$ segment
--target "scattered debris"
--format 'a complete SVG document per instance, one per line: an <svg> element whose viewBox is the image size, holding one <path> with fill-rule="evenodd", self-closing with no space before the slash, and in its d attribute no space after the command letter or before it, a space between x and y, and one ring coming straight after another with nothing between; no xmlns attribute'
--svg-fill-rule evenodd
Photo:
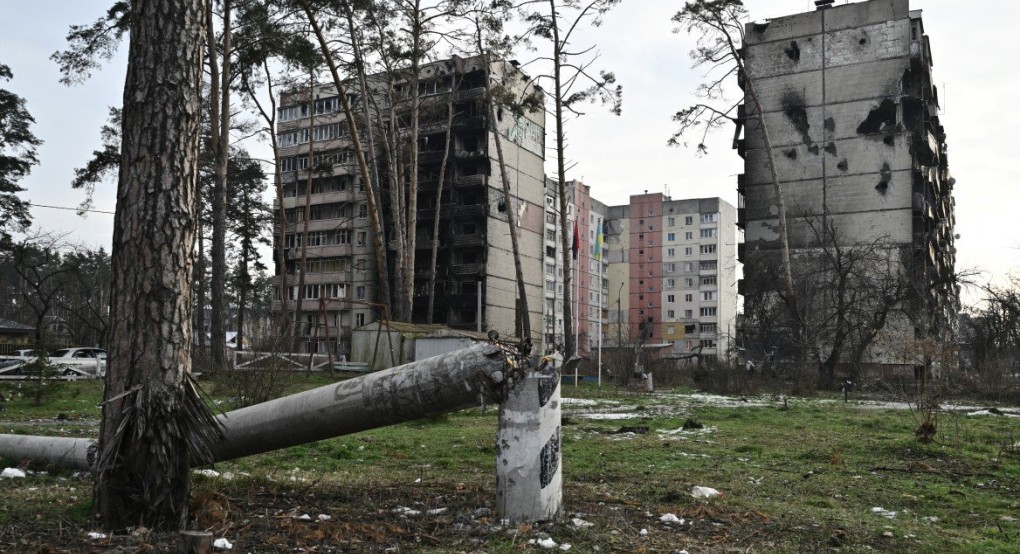
<svg viewBox="0 0 1020 554"><path fill-rule="evenodd" d="M12 468L8 467L3 470L0 474L0 478L26 478L26 471L16 468Z"/></svg>
<svg viewBox="0 0 1020 554"><path fill-rule="evenodd" d="M553 549L559 546L551 537L548 537L540 539L530 539L527 544L536 545L546 549Z"/></svg>
<svg viewBox="0 0 1020 554"><path fill-rule="evenodd" d="M714 488L701 486L694 486L691 491L691 495L696 498L713 498L718 496L722 496L722 493Z"/></svg>
<svg viewBox="0 0 1020 554"><path fill-rule="evenodd" d="M594 524L583 519L577 518L573 518L571 521L575 528L580 529L589 528L594 526Z"/></svg>
<svg viewBox="0 0 1020 554"><path fill-rule="evenodd" d="M870 512L880 515L889 519L895 519L898 513L899 512L887 510L881 507L873 507Z"/></svg>

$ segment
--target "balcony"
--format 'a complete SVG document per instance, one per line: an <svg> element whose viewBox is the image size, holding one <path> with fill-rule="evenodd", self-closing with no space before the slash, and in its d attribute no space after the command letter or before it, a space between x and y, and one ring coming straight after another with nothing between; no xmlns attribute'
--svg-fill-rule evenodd
<svg viewBox="0 0 1020 554"><path fill-rule="evenodd" d="M473 150L466 150L457 148L454 153L454 157L459 160L471 160L481 158L487 155L484 149L481 148Z"/></svg>
<svg viewBox="0 0 1020 554"><path fill-rule="evenodd" d="M420 208L416 210L418 221L427 220L431 220L435 218L436 212L435 207L429 207L425 208ZM446 219L452 216L457 206L453 203L442 203L440 207L440 219Z"/></svg>
<svg viewBox="0 0 1020 554"><path fill-rule="evenodd" d="M442 162L444 155L444 150L429 150L427 151L419 151L418 158L420 164L437 164Z"/></svg>
<svg viewBox="0 0 1020 554"><path fill-rule="evenodd" d="M480 234L466 234L454 236L454 245L459 247L470 246L484 246L486 243L486 239L484 235Z"/></svg>
<svg viewBox="0 0 1020 554"><path fill-rule="evenodd" d="M454 93L454 102L465 102L477 100L485 97L485 87L477 87L475 88L460 90Z"/></svg>
<svg viewBox="0 0 1020 554"><path fill-rule="evenodd" d="M480 115L474 116L461 115L454 118L453 125L454 128L460 130L478 130L486 128L486 118Z"/></svg>
<svg viewBox="0 0 1020 554"><path fill-rule="evenodd" d="M487 204L475 204L473 205L459 205L454 208L454 215L458 218L470 218L485 217L487 210Z"/></svg>
<svg viewBox="0 0 1020 554"><path fill-rule="evenodd" d="M468 264L457 264L450 266L451 274L459 276L481 275L485 266L480 263L470 263Z"/></svg>
<svg viewBox="0 0 1020 554"><path fill-rule="evenodd" d="M316 258L350 256L352 255L352 247L349 243L344 245L310 246L307 249L309 255ZM302 247L287 248L287 260L294 260L300 259L302 255Z"/></svg>
<svg viewBox="0 0 1020 554"><path fill-rule="evenodd" d="M453 181L457 188L466 188L483 187L488 184L488 176L480 174L464 176L454 178Z"/></svg>

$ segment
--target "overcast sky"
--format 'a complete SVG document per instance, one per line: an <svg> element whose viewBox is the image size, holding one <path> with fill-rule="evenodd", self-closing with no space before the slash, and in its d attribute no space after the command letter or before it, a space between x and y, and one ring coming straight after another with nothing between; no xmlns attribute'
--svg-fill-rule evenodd
<svg viewBox="0 0 1020 554"><path fill-rule="evenodd" d="M664 146L674 127L669 116L692 101L692 93L704 75L690 68L688 55L693 43L685 34L673 34L670 19L683 2L655 0L626 0L605 18L605 24L577 41L597 42L602 57L597 65L615 72L624 89L623 113L618 118L593 105L584 118L570 122L568 156L575 165L569 176L589 184L595 197L608 204L627 203L629 194L667 190L674 199L719 196L735 204L736 175L742 171L742 160L729 147L729 130L716 135L707 157L698 157L691 151ZM980 268L988 278L1003 280L1020 260L1020 231L1016 210L1020 203L1020 170L1015 162L1016 133L1020 128L1020 110L1015 109L1015 94L1020 84L1011 56L1013 27L1020 18L1020 2L937 0L911 0L911 9L923 9L925 30L931 39L935 78L942 103L941 120L948 134L950 168L956 179L958 268ZM38 0L17 4L17 17L13 17L13 0L0 0L0 63L10 66L15 79L3 85L25 98L37 123L32 130L45 143L39 150L40 165L22 183L25 197L35 204L75 207L84 195L69 188L74 168L82 166L99 144L99 130L110 106L120 105L127 46L86 84L68 88L58 83L59 74L49 55L63 47L68 25L91 22L103 13L109 1ZM93 245L110 245L113 215L93 213L82 219L73 212L39 207L32 210L36 228L71 232L72 240ZM814 10L811 0L744 0L754 20ZM115 183L107 183L96 190L95 210L114 211ZM555 165L550 157L546 172L553 173Z"/></svg>

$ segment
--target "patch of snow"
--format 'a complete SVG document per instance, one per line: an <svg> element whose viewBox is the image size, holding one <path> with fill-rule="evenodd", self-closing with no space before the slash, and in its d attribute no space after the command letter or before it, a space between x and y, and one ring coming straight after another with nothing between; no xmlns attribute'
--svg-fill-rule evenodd
<svg viewBox="0 0 1020 554"><path fill-rule="evenodd" d="M406 516L416 516L421 514L420 510L416 510L406 507L401 506L392 510L393 513L395 513Z"/></svg>
<svg viewBox="0 0 1020 554"><path fill-rule="evenodd" d="M642 528L639 533L640 536L647 536L648 534L648 530L644 528Z"/></svg>
<svg viewBox="0 0 1020 554"><path fill-rule="evenodd" d="M714 488L701 486L694 486L691 491L691 495L696 498L712 498L723 495L722 493Z"/></svg>
<svg viewBox="0 0 1020 554"><path fill-rule="evenodd" d="M325 514L319 514L316 518L320 521L328 521L333 518L332 517L332 516Z"/></svg>
<svg viewBox="0 0 1020 554"><path fill-rule="evenodd" d="M568 551L572 548L572 544L565 543L560 545L559 550L564 551Z"/></svg>
<svg viewBox="0 0 1020 554"><path fill-rule="evenodd" d="M197 469L192 472L197 475L201 475L206 477L213 478L220 477L220 473L212 469Z"/></svg>
<svg viewBox="0 0 1020 554"><path fill-rule="evenodd" d="M541 539L530 539L527 544L536 545L546 549L553 549L559 546L552 538L548 538Z"/></svg>
<svg viewBox="0 0 1020 554"><path fill-rule="evenodd" d="M226 538L217 538L213 543L213 547L220 550L230 550L233 548L233 544L229 542Z"/></svg>
<svg viewBox="0 0 1020 554"><path fill-rule="evenodd" d="M682 525L685 523L685 519L679 517L672 513L666 513L659 517L661 522L669 524L670 523L676 523Z"/></svg>
<svg viewBox="0 0 1020 554"><path fill-rule="evenodd" d="M444 508L439 508L428 510L428 515L440 515L448 511L448 508L442 507Z"/></svg>
<svg viewBox="0 0 1020 554"><path fill-rule="evenodd" d="M601 404L619 404L619 401L613 400L599 400L580 398L561 397L561 401L563 405L588 406L593 406Z"/></svg>
<svg viewBox="0 0 1020 554"><path fill-rule="evenodd" d="M572 518L572 523L577 529L589 528L595 525L583 519L577 518Z"/></svg>
<svg viewBox="0 0 1020 554"><path fill-rule="evenodd" d="M308 514L302 514L302 515L296 518L297 519L303 521L311 521L312 519L310 515Z"/></svg>
<svg viewBox="0 0 1020 554"><path fill-rule="evenodd" d="M4 469L0 474L0 478L26 478L26 472L20 469L16 468L11 468L9 467Z"/></svg>
<svg viewBox="0 0 1020 554"><path fill-rule="evenodd" d="M89 539L95 540L99 540L107 538L107 536L105 533L97 532L89 532L87 535Z"/></svg>
<svg viewBox="0 0 1020 554"><path fill-rule="evenodd" d="M577 417L595 420L614 420L637 419L644 418L648 416L631 412L627 412L623 413L588 413L578 414Z"/></svg>
<svg viewBox="0 0 1020 554"><path fill-rule="evenodd" d="M719 430L715 427L705 427L698 429L692 429L686 430L681 427L680 428L669 430L658 430L657 432L660 436L689 435L710 434Z"/></svg>

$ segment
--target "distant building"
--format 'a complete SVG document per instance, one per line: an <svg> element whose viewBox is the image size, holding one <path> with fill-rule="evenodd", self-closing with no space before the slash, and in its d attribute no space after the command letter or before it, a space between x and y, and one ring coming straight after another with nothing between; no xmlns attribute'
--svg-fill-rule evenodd
<svg viewBox="0 0 1020 554"><path fill-rule="evenodd" d="M822 240L837 240L840 245L878 243L911 281L914 290L900 314L892 315L870 353L870 363L911 365L923 362L896 354L905 342L930 338L949 342L956 332L959 292L953 278L955 259L953 179L948 168L946 134L940 122L938 93L932 71L933 61L920 10L910 10L908 0L875 0L831 6L831 0L822 0L815 11L748 24L741 52L761 103L786 204L790 246L796 282L799 262L817 257ZM740 110L746 124L745 139L736 144L745 160L744 174L738 177L739 226L745 229L745 248L742 252L748 290L757 294L775 294L775 270L780 266L776 200L762 134L750 98Z"/></svg>
<svg viewBox="0 0 1020 554"><path fill-rule="evenodd" d="M480 58L454 58L422 66L419 91L422 113L419 135L419 168L413 322L426 322L433 228L439 207L439 232L435 298L431 322L465 330L497 331L504 336L517 335L522 323L515 320L518 300L508 215L516 214L531 326L536 337L541 337L544 126L544 111L517 116L504 109L496 109L496 121L490 121L485 90L485 79L523 90L527 81L512 63L500 61L485 67ZM282 94L279 115L280 165L284 187L283 205L276 208L287 224L284 260L277 260L275 312L282 309L281 295L301 305L301 350L350 355L352 329L375 321L380 303L373 237L365 194L338 94L332 84ZM447 101L452 96L455 111L442 195L438 196L440 170L446 141ZM494 133L500 133L512 196L511 206L504 201ZM371 77L369 87L380 100L387 96L388 79L380 75ZM407 80L398 79L393 86L397 98L411 98ZM376 166L382 175L387 171L386 156L381 153ZM302 254L306 259L304 289L299 291ZM409 105L400 104L394 110L398 117L406 117ZM382 194L382 201L391 216L389 195ZM316 168L309 190L309 164ZM287 290L280 291L284 272L287 277ZM351 93L351 101L359 106L358 94ZM332 168L321 173L322 163Z"/></svg>
<svg viewBox="0 0 1020 554"><path fill-rule="evenodd" d="M5 354L24 347L30 344L33 340L35 332L35 327L6 319L0 319L0 354Z"/></svg>
<svg viewBox="0 0 1020 554"><path fill-rule="evenodd" d="M606 260L595 253L598 233L605 220L607 207L592 197L590 187L576 180L570 180L565 184L569 190L567 210L567 244L572 245L576 226L578 242L577 259L571 258L572 278L570 293L575 323L573 327L579 353L585 354L597 350L600 321L604 321L607 302ZM564 344L563 299L564 284L561 242L562 231L559 220L557 181L547 177L545 197L544 278L544 317L542 330L546 349ZM600 294L602 311L599 310Z"/></svg>
<svg viewBox="0 0 1020 554"><path fill-rule="evenodd" d="M672 200L660 193L632 195L628 205L608 207L606 224L607 290L605 344L668 343L673 346L667 356L697 355L707 357L723 356L730 350L737 313L737 244L736 211L733 206L718 198Z"/></svg>

